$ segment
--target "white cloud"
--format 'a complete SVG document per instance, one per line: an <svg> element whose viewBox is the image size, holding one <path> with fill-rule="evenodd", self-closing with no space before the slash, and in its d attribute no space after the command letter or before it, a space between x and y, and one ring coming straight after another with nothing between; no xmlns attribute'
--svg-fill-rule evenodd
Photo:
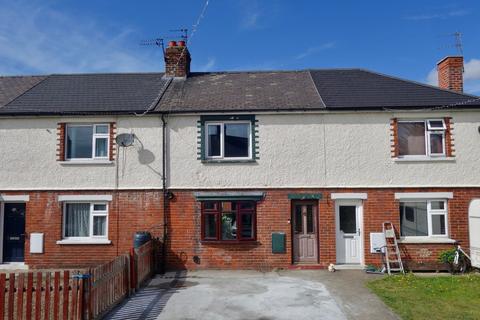
<svg viewBox="0 0 480 320"><path fill-rule="evenodd" d="M263 12L259 5L258 0L245 0L240 2L241 19L240 24L241 29L257 29L261 27L260 21L263 16Z"/></svg>
<svg viewBox="0 0 480 320"><path fill-rule="evenodd" d="M331 49L335 47L335 43L333 42L329 42L321 45L308 48L303 52L294 57L298 60L303 59L309 56L325 50Z"/></svg>
<svg viewBox="0 0 480 320"><path fill-rule="evenodd" d="M467 93L480 94L480 59L473 58L464 63L464 91ZM437 68L433 68L427 76L426 82L431 85L438 86L438 77Z"/></svg>
<svg viewBox="0 0 480 320"><path fill-rule="evenodd" d="M96 72L117 72L150 71L160 69L161 61L160 57L154 58L157 53L138 46L139 36L132 30L127 27L108 27L90 19L64 13L54 9L47 4L40 2L12 1L1 1L0 23L0 74L67 73Z"/></svg>
<svg viewBox="0 0 480 320"><path fill-rule="evenodd" d="M445 12L442 12L430 13L415 15L407 16L403 19L409 20L418 21L426 20L441 19L445 19L457 17L461 17L469 14L471 13L467 10L461 9L456 9Z"/></svg>
<svg viewBox="0 0 480 320"><path fill-rule="evenodd" d="M201 72L205 72L212 71L216 65L216 60L214 57L210 57L206 63L195 68L194 69L199 71Z"/></svg>

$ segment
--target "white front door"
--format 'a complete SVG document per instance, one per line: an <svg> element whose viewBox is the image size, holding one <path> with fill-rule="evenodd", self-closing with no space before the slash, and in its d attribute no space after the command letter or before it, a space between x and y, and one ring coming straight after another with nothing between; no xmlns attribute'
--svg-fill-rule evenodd
<svg viewBox="0 0 480 320"><path fill-rule="evenodd" d="M336 248L337 264L361 264L362 262L363 243L362 239L363 225L363 209L361 201L336 201Z"/></svg>

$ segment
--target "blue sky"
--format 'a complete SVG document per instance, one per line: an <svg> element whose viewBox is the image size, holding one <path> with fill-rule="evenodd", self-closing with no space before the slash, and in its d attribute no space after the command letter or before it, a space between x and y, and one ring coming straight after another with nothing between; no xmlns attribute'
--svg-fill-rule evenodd
<svg viewBox="0 0 480 320"><path fill-rule="evenodd" d="M373 0L357 1L210 0L206 12L189 44L193 71L292 69L351 67L359 67L427 83L435 83L435 63L447 54L455 54L453 32L462 31L466 66L465 80L467 92L480 94L480 42L479 1L410 0L398 1ZM142 40L175 34L168 30L184 27L192 29L206 0L163 1L159 0L126 1L110 0L55 0L29 1L0 0L0 75L57 73L163 71L162 55L158 48L138 45Z"/></svg>

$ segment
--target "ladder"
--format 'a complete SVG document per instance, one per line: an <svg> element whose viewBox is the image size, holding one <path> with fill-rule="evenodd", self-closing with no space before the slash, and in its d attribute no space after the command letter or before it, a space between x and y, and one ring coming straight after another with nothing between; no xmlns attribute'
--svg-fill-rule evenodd
<svg viewBox="0 0 480 320"><path fill-rule="evenodd" d="M397 241L395 230L393 224L388 221L383 223L383 231L385 238L385 247L384 253L386 264L387 271L390 276L392 272L398 272L405 273L402 261L400 252Z"/></svg>

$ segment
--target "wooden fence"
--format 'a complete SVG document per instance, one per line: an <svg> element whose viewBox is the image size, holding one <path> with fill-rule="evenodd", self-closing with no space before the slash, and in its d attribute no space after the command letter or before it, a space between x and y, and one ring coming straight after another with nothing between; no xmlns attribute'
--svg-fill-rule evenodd
<svg viewBox="0 0 480 320"><path fill-rule="evenodd" d="M155 266L154 255L154 241L150 241L137 248L133 249L131 254L132 260L133 271L131 274L133 275L132 284L132 288L138 289L147 280L153 275Z"/></svg>
<svg viewBox="0 0 480 320"><path fill-rule="evenodd" d="M152 240L139 248L132 250L131 254L124 254L107 263L97 267L85 270L39 271L15 273L0 273L0 320L28 320L32 319L39 320L45 319L66 320L99 319L129 295L154 274L154 246Z"/></svg>
<svg viewBox="0 0 480 320"><path fill-rule="evenodd" d="M82 319L83 301L84 280L80 278L71 277L71 271L67 270L63 271L43 271L24 273L0 273L0 319L7 319L11 320L16 319L36 319L73 320Z"/></svg>

